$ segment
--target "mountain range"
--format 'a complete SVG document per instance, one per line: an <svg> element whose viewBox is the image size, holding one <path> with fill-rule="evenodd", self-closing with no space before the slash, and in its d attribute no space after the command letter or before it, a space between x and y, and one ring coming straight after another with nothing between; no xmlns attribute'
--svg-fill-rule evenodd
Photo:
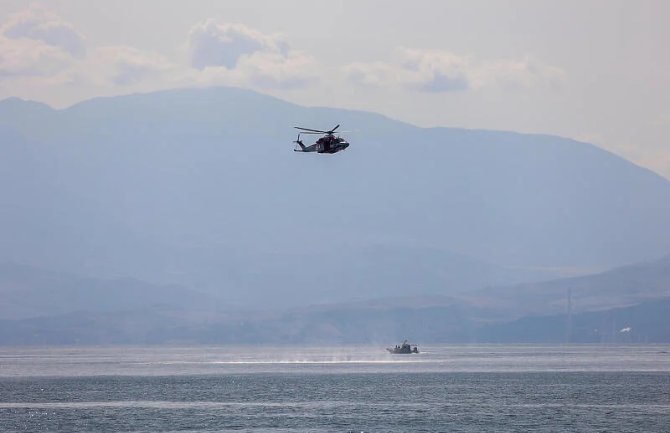
<svg viewBox="0 0 670 433"><path fill-rule="evenodd" d="M47 344L195 344L309 343L320 344L365 343L383 344L409 337L423 343L471 343L475 342L512 343L545 343L586 342L593 343L670 342L670 260L666 257L659 260L619 268L593 275L526 284L467 291L455 296L433 295L398 297L334 304L311 305L293 308L246 309L232 308L226 299L175 286L158 286L131 279L99 280L15 265L0 265L0 345ZM568 317L568 290L571 294L571 313Z"/></svg>
<svg viewBox="0 0 670 433"><path fill-rule="evenodd" d="M421 128L373 113L339 109L301 106L248 90L221 88L175 90L88 100L62 110L14 98L0 101L0 262L3 266L1 319L26 325L39 318L78 314L111 317L122 311L177 311L176 317L235 317L235 311L298 311L302 308L337 308L388 299L431 299L436 307L464 310L476 330L488 313L492 322L519 320L533 314L560 314L569 282L579 314L606 308L624 308L668 295L664 278L654 286L640 286L625 278L670 250L670 181L593 145L555 136L453 128ZM339 124L352 132L345 134L352 144L347 151L332 155L292 153L293 125L323 129ZM580 283L601 289L583 296ZM614 267L624 273L587 276ZM618 302L600 302L609 295ZM135 302L140 292L147 302Z"/></svg>

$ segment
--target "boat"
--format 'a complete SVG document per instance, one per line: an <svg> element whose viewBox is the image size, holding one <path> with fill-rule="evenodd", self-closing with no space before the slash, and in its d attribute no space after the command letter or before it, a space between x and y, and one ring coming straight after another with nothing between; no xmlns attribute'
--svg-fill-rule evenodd
<svg viewBox="0 0 670 433"><path fill-rule="evenodd" d="M388 353L395 354L410 354L414 353L418 354L419 353L418 348L416 345L413 347L405 340L402 344L403 345L397 345L393 348L389 348L385 349L390 352Z"/></svg>

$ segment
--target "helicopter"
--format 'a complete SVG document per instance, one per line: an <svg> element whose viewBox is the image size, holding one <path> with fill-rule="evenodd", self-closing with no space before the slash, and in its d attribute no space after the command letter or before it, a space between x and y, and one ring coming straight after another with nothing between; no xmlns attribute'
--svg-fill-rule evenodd
<svg viewBox="0 0 670 433"><path fill-rule="evenodd" d="M335 135L334 133L340 126L339 124L327 131L298 127L294 128L300 130L297 139L293 142L300 146L293 150L297 152L312 152L333 154L346 149L350 145L345 139ZM313 144L306 147L300 139L300 134L320 134L325 135L319 139Z"/></svg>

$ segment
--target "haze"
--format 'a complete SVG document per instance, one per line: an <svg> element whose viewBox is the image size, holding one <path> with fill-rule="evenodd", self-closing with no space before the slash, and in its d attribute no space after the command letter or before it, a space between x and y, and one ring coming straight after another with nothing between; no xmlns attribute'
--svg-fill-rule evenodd
<svg viewBox="0 0 670 433"><path fill-rule="evenodd" d="M420 2L394 7L385 2L54 2L32 3L5 1L0 14L0 344L305 343L390 342L410 337L425 342L670 342L670 162L665 145L670 126L666 2ZM341 124L351 147L334 155L293 153L294 125L322 129Z"/></svg>
<svg viewBox="0 0 670 433"><path fill-rule="evenodd" d="M666 147L670 129L670 1L579 0L453 1L309 0L118 0L0 1L0 431L391 431L668 431L670 414L670 153Z"/></svg>
<svg viewBox="0 0 670 433"><path fill-rule="evenodd" d="M0 97L19 96L63 107L90 97L188 86L229 85L251 88L301 104L370 110L421 126L445 126L494 129L555 134L593 143L668 177L670 173L670 153L667 148L670 120L667 102L670 98L670 55L666 45L670 35L667 23L670 7L666 1L475 1L461 2L421 1L394 5L381 1L259 1L229 2L123 1L109 2L63 1L33 2L6 0L0 6Z"/></svg>

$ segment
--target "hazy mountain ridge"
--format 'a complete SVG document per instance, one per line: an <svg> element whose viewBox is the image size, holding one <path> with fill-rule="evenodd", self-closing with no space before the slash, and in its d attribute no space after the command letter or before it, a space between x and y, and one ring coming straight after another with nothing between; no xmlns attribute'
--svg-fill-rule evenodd
<svg viewBox="0 0 670 433"><path fill-rule="evenodd" d="M441 294L552 277L527 270L536 266L605 266L648 259L670 251L670 181L593 146L558 137L446 128L419 128L372 113L335 109L302 107L244 89L219 88L180 90L89 100L64 110L52 110L41 104L15 100L0 101L0 141L5 156L0 163L1 220L0 235L5 241L0 260L102 277L128 276L164 284L176 283L218 295L232 304L251 305L257 302L303 304L404 295ZM302 155L291 153L292 126L330 127L336 122L353 131L350 150L334 156ZM442 263L426 265L420 254L430 248L445 258ZM403 271L382 271L389 262ZM383 252L370 252L370 245L381 245Z"/></svg>
<svg viewBox="0 0 670 433"><path fill-rule="evenodd" d="M9 265L0 266L0 344L159 344L196 343L209 344L230 343L241 344L264 343L371 343L382 344L408 338L421 342L566 342L568 338L566 289L572 286L574 310L572 331L569 338L573 342L670 342L670 324L667 319L670 314L670 260L666 257L661 260L623 267L592 276L562 279L533 285L535 292L514 291L518 286L471 292L449 297L439 295L393 298L260 311L232 309L226 299L218 299L179 288L166 288L135 281L100 281ZM33 311L34 316L16 319L17 312ZM643 283L647 290L637 290Z"/></svg>
<svg viewBox="0 0 670 433"><path fill-rule="evenodd" d="M511 322L486 325L479 329L478 336L481 342L502 343L649 343L666 343L670 341L670 297L652 300L629 306L574 314L569 322L566 314L543 316L528 316Z"/></svg>
<svg viewBox="0 0 670 433"><path fill-rule="evenodd" d="M565 313L569 289L573 312L580 313L601 309L630 306L650 300L670 296L670 254L659 259L620 267L596 274L548 281L482 289L460 296L463 301L487 310L491 313L504 311L510 317L543 314L552 314Z"/></svg>
<svg viewBox="0 0 670 433"><path fill-rule="evenodd" d="M302 313L229 315L223 314L209 320L184 315L180 310L154 307L150 309L95 313L87 312L75 312L62 315L16 320L0 320L0 345L180 344L255 344L259 343L332 344L359 343L392 344L408 337L419 343L618 343L670 343L670 329L667 318L670 313L670 298L661 298L631 306L574 314L572 318L572 331L568 333L568 320L566 314L529 316L509 322L485 323L469 315L468 308L457 304L451 306L397 307L376 309L354 308L307 311Z"/></svg>
<svg viewBox="0 0 670 433"><path fill-rule="evenodd" d="M94 314L115 312L145 308L167 308L187 310L209 309L214 310L217 306L219 301L208 295L172 285L156 285L129 278L104 280L39 269L23 265L7 264L0 264L0 319L9 319L16 320L67 314L83 311Z"/></svg>

